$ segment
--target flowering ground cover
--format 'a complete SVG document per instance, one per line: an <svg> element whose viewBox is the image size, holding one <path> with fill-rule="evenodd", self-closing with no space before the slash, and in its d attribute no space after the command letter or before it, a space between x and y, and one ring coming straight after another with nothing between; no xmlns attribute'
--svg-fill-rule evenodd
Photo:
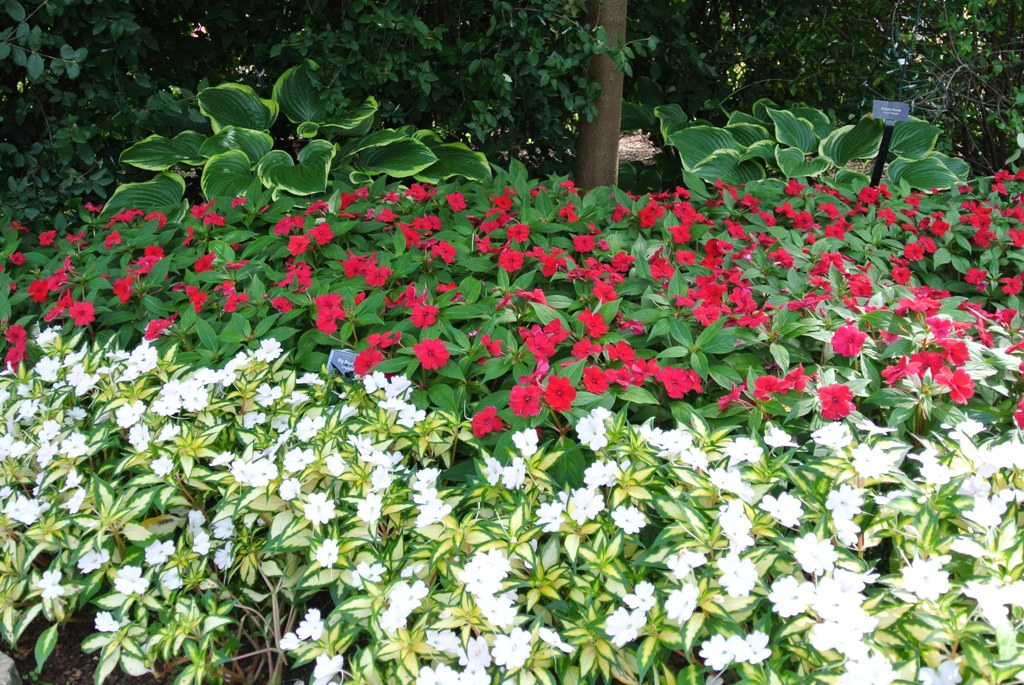
<svg viewBox="0 0 1024 685"><path fill-rule="evenodd" d="M61 234L13 225L4 235L0 311L10 371L0 377L0 546L0 630L13 643L34 619L54 624L40 636L36 654L44 661L67 616L92 614L97 630L83 646L102 655L98 674L169 669L181 683L275 679L287 665L314 664L313 682L725 682L768 683L1013 682L1024 667L1017 636L1024 618L1024 542L1020 540L1024 413L1020 295L1024 282L1024 174L1005 173L948 191L929 193L764 181L737 188L695 180L664 194L635 197L605 188L582 196L565 179L531 180L515 165L489 183L441 186L376 184L317 199L228 198L203 205L89 208L80 226ZM332 347L358 352L352 382L322 370Z"/></svg>

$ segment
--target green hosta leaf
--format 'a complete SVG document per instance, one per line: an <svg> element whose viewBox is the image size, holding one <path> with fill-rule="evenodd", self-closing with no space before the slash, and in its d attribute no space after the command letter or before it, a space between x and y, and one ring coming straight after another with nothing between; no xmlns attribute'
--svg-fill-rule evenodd
<svg viewBox="0 0 1024 685"><path fill-rule="evenodd" d="M641 130L646 131L653 131L658 125L658 121L652 109L643 105L630 102L623 102L622 107L620 130L624 132L633 132Z"/></svg>
<svg viewBox="0 0 1024 685"><path fill-rule="evenodd" d="M764 168L756 162L750 161L742 161L740 153L735 150L721 150L710 157L693 170L695 174L707 180L713 180L720 179L730 184L737 185L764 179L766 175Z"/></svg>
<svg viewBox="0 0 1024 685"><path fill-rule="evenodd" d="M435 184L453 177L459 177L475 181L481 181L490 177L490 167L484 155L472 150L462 143L451 143L432 147L431 151L437 158L437 162L433 163L424 171L416 175L416 179L428 183Z"/></svg>
<svg viewBox="0 0 1024 685"><path fill-rule="evenodd" d="M674 133L668 139L668 143L678 149L685 171L695 171L697 166L718 151L727 149L739 151L741 147L730 133L724 129L708 126L693 126Z"/></svg>
<svg viewBox="0 0 1024 685"><path fill-rule="evenodd" d="M307 59L304 63L286 70L276 81L271 95L279 105L282 113L293 123L298 124L305 122L321 122L325 116L320 92L315 84L313 75L315 64Z"/></svg>
<svg viewBox="0 0 1024 685"><path fill-rule="evenodd" d="M408 138L408 135L402 132L391 129L385 129L368 135L349 142L340 148L336 159L340 162L347 160L351 155L373 147L382 147L401 140Z"/></svg>
<svg viewBox="0 0 1024 685"><path fill-rule="evenodd" d="M163 171L179 163L194 165L202 164L203 158L201 148L207 137L195 131L185 131L170 139L157 135L151 135L120 153L119 162L150 171Z"/></svg>
<svg viewBox="0 0 1024 685"><path fill-rule="evenodd" d="M689 119L679 106L675 104L669 104L654 108L654 113L658 120L660 130L663 140L667 141L671 135L685 128Z"/></svg>
<svg viewBox="0 0 1024 685"><path fill-rule="evenodd" d="M345 116L331 121L322 123L307 121L300 124L297 128L297 132L301 137L310 138L320 135L329 137L334 135L343 136L364 136L372 125L378 108L378 102L372 97L368 97L362 104Z"/></svg>
<svg viewBox="0 0 1024 685"><path fill-rule="evenodd" d="M914 117L905 121L896 122L890 143L890 151L897 156L912 159L922 159L932 151L936 143L940 130L926 121Z"/></svg>
<svg viewBox="0 0 1024 685"><path fill-rule="evenodd" d="M904 182L912 189L947 189L960 182L960 178L954 173L934 154L915 160L899 157L888 165L887 174L893 183L898 185Z"/></svg>
<svg viewBox="0 0 1024 685"><path fill-rule="evenodd" d="M739 111L735 111L730 114L727 123L726 128L733 125L742 123L747 124L751 124L764 127L765 122L750 114Z"/></svg>
<svg viewBox="0 0 1024 685"><path fill-rule="evenodd" d="M772 121L767 110L779 108L777 104L769 98L761 98L753 103L751 110L753 117L763 124L770 124Z"/></svg>
<svg viewBox="0 0 1024 685"><path fill-rule="evenodd" d="M733 123L726 126L725 130L729 132L738 143L743 146L750 146L762 141L770 141L770 135L767 129L759 124L745 123Z"/></svg>
<svg viewBox="0 0 1024 685"><path fill-rule="evenodd" d="M266 155L273 147L274 140L267 132L233 126L225 126L216 134L205 141L199 151L202 156L209 157L230 151L242 151L253 165Z"/></svg>
<svg viewBox="0 0 1024 685"><path fill-rule="evenodd" d="M857 124L844 126L834 131L822 141L819 147L819 154L829 159L837 166L842 167L854 159L865 159L875 157L878 153L884 128L884 123L865 115Z"/></svg>
<svg viewBox="0 0 1024 685"><path fill-rule="evenodd" d="M789 112L800 118L805 119L810 122L815 133L819 139L823 139L832 133L833 129L832 123L828 115L824 112L815 108L798 106L789 108Z"/></svg>
<svg viewBox="0 0 1024 685"><path fill-rule="evenodd" d="M176 206L181 203L185 188L184 180L178 175L168 172L164 172L149 181L138 183L132 183L124 184L117 188L105 205L100 218L107 219L119 210L131 208L140 208L148 211L168 208Z"/></svg>
<svg viewBox="0 0 1024 685"><path fill-rule="evenodd" d="M198 95L198 101L201 112L210 119L215 133L227 126L231 126L259 130L268 130L277 118L280 106L274 101L261 98L247 85L229 83L203 89Z"/></svg>
<svg viewBox="0 0 1024 685"><path fill-rule="evenodd" d="M233 198L243 195L255 177L249 157L243 152L239 150L231 150L212 156L204 166L200 182L201 189L206 198L225 197Z"/></svg>
<svg viewBox="0 0 1024 685"><path fill-rule="evenodd" d="M866 174L849 169L839 169L836 173L833 183L839 187L852 189L858 191L870 183L870 177Z"/></svg>
<svg viewBox="0 0 1024 685"><path fill-rule="evenodd" d="M298 164L284 151L274 150L267 154L259 163L256 170L257 175L266 187L299 195L307 195L326 191L328 172L336 150L334 144L324 140L312 140L298 154Z"/></svg>
<svg viewBox="0 0 1024 685"><path fill-rule="evenodd" d="M813 125L807 120L800 118L788 111L768 108L767 113L776 126L776 139L784 145L796 148L806 154L816 153L818 144L818 138L814 131Z"/></svg>
<svg viewBox="0 0 1024 685"><path fill-rule="evenodd" d="M397 178L413 176L424 171L436 162L438 158L423 142L410 138L404 138L379 147L374 147L361 151L356 169L369 174L385 174Z"/></svg>
<svg viewBox="0 0 1024 685"><path fill-rule="evenodd" d="M928 156L939 160L949 171L955 175L962 181L966 181L970 175L971 169L967 163L960 159L951 157L939 152L931 152Z"/></svg>
<svg viewBox="0 0 1024 685"><path fill-rule="evenodd" d="M741 161L754 160L761 160L764 162L769 162L774 163L775 159L775 150L780 146L773 140L762 140L750 146L740 157Z"/></svg>
<svg viewBox="0 0 1024 685"><path fill-rule="evenodd" d="M832 167L830 160L824 157L817 157L807 160L804 154L796 148L780 148L776 148L776 161L784 177L789 178L811 177L817 176Z"/></svg>

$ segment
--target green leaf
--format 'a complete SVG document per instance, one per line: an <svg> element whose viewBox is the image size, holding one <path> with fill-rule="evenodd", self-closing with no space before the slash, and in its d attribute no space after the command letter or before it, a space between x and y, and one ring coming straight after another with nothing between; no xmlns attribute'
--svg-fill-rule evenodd
<svg viewBox="0 0 1024 685"><path fill-rule="evenodd" d="M674 133L668 139L668 143L678 150L685 170L696 172L696 167L720 150L730 150L739 151L741 147L730 133L724 129L708 126L693 126Z"/></svg>
<svg viewBox="0 0 1024 685"><path fill-rule="evenodd" d="M766 178L765 169L755 161L743 161L739 152L735 150L721 150L702 162L693 172L705 180L715 180L720 179L730 184L737 185Z"/></svg>
<svg viewBox="0 0 1024 685"><path fill-rule="evenodd" d="M210 119L215 133L227 126L231 126L259 130L268 130L277 118L280 106L274 101L261 98L247 85L229 83L203 89L198 95L198 101L201 113Z"/></svg>
<svg viewBox="0 0 1024 685"><path fill-rule="evenodd" d="M372 125L379 105L374 97L368 97L361 105L340 119L335 119L328 122L313 122L309 121L301 123L296 130L301 137L311 138L317 135L361 136L365 135Z"/></svg>
<svg viewBox="0 0 1024 685"><path fill-rule="evenodd" d="M362 151L356 166L358 170L371 175L384 174L397 178L413 176L424 171L437 161L437 157L423 142L408 137L380 147L373 147Z"/></svg>
<svg viewBox="0 0 1024 685"><path fill-rule="evenodd" d="M118 643L110 643L104 647L94 673L94 685L101 685L106 678L111 674L116 667L120 658L121 648Z"/></svg>
<svg viewBox="0 0 1024 685"><path fill-rule="evenodd" d="M16 0L6 0L4 7L9 17L15 22L23 22L26 17L26 12L21 3Z"/></svg>
<svg viewBox="0 0 1024 685"><path fill-rule="evenodd" d="M307 59L304 63L286 70L277 80L273 86L272 97L278 104L282 113L293 123L298 124L305 122L321 122L325 115L320 93L315 83L313 75L315 64Z"/></svg>
<svg viewBox="0 0 1024 685"><path fill-rule="evenodd" d="M767 129L759 124L743 123L735 123L725 126L724 130L730 133L739 145L748 147L762 141L767 141L771 139Z"/></svg>
<svg viewBox="0 0 1024 685"><path fill-rule="evenodd" d="M829 159L838 167L842 167L854 159L865 159L875 157L878 153L884 128L884 123L865 115L857 124L844 126L834 131L822 141L819 147L819 154Z"/></svg>
<svg viewBox="0 0 1024 685"><path fill-rule="evenodd" d="M437 162L431 164L428 168L416 175L416 179L428 183L435 184L453 177L459 177L474 181L482 181L490 177L490 167L484 154L472 150L463 143L452 143L431 147L431 152L437 156Z"/></svg>
<svg viewBox="0 0 1024 685"><path fill-rule="evenodd" d="M784 145L796 148L806 154L811 154L817 151L818 138L811 123L807 119L800 118L788 111L768 108L767 113L776 126L776 139Z"/></svg>
<svg viewBox="0 0 1024 685"><path fill-rule="evenodd" d="M44 73L44 63L42 57L37 53L33 53L28 56L26 64L27 76L32 80L38 79Z"/></svg>
<svg viewBox="0 0 1024 685"><path fill-rule="evenodd" d="M233 126L225 126L217 133L205 141L200 148L199 152L201 156L209 158L228 151L241 151L246 155L251 163L255 164L273 148L274 140L267 132Z"/></svg>
<svg viewBox="0 0 1024 685"><path fill-rule="evenodd" d="M621 132L652 131L658 125L658 121L653 112L650 108L643 105L631 102L623 102L620 126Z"/></svg>
<svg viewBox="0 0 1024 685"><path fill-rule="evenodd" d="M195 131L184 131L171 139L158 135L150 135L122 152L119 158L121 163L152 171L163 171L175 165L183 162L190 165L201 165L204 159L201 150L206 137Z"/></svg>
<svg viewBox="0 0 1024 685"><path fill-rule="evenodd" d="M105 205L100 220L108 219L119 210L131 208L141 208L148 211L175 207L181 203L185 188L184 180L176 174L165 172L146 182L124 184L117 188Z"/></svg>
<svg viewBox="0 0 1024 685"><path fill-rule="evenodd" d="M887 170L887 175L894 184L898 185L904 182L912 189L947 189L959 183L960 179L939 159L930 155L921 159L916 160L900 157L889 164Z"/></svg>
<svg viewBox="0 0 1024 685"><path fill-rule="evenodd" d="M244 194L255 177L252 171L249 157L243 152L239 150L232 150L215 155L209 159L203 169L200 184L204 196L208 199L219 197L227 197L234 198Z"/></svg>
<svg viewBox="0 0 1024 685"><path fill-rule="evenodd" d="M778 147L775 152L777 164L785 178L816 177L833 166L827 157L815 157L808 161L800 150L792 147L786 148Z"/></svg>
<svg viewBox="0 0 1024 685"><path fill-rule="evenodd" d="M897 156L912 159L922 159L933 150L940 132L939 128L921 119L911 118L904 121L896 122L890 143L890 152Z"/></svg>
<svg viewBox="0 0 1024 685"><path fill-rule="evenodd" d="M655 107L654 113L658 120L661 134L663 140L667 141L671 135L685 128L689 119L678 104L669 104Z"/></svg>
<svg viewBox="0 0 1024 685"><path fill-rule="evenodd" d="M826 113L816 108L801 106L797 106L787 109L795 116L805 119L810 122L815 133L819 139L823 139L833 132L833 128L831 120Z"/></svg>
<svg viewBox="0 0 1024 685"><path fill-rule="evenodd" d="M58 625L54 624L42 632L37 639L34 648L34 655L36 663L36 669L41 671L45 663L51 654L57 643L57 631Z"/></svg>
<svg viewBox="0 0 1024 685"><path fill-rule="evenodd" d="M282 190L297 195L308 195L325 191L331 162L335 153L335 147L333 143L323 140L313 140L308 143L298 155L298 165L286 152L274 150L267 154L257 165L257 174L264 186L277 190Z"/></svg>
<svg viewBox="0 0 1024 685"><path fill-rule="evenodd" d="M775 151L779 146L775 141L770 139L756 142L745 150L740 157L740 161L760 160L764 162L775 163Z"/></svg>
<svg viewBox="0 0 1024 685"><path fill-rule="evenodd" d="M833 183L838 187L846 188L850 188L858 191L870 183L870 177L863 173L848 169L839 169L836 173Z"/></svg>

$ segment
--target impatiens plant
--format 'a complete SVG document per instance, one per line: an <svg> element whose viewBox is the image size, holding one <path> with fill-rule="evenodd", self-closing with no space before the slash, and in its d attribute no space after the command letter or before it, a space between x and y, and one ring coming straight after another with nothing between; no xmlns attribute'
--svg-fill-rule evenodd
<svg viewBox="0 0 1024 685"><path fill-rule="evenodd" d="M567 435L557 442L533 429L511 432L509 449L488 450L464 417L410 405L411 380L372 372L355 383L285 370L282 344L270 339L216 368L183 366L146 343L130 352L79 348L47 329L33 337L45 356L33 369L0 375L0 406L9 429L0 441L1 627L6 640L16 642L34 620L48 622L35 651L44 662L69 615L92 612L95 630L82 647L99 653L98 684L117 666L132 674L161 669L183 684L232 679L278 683L284 664L313 664L312 682L626 683L731 682L779 683L1015 682L1023 670L1024 581L1021 577L1024 447L1020 431L990 433L975 419L950 413L950 424L907 443L853 411L845 421L809 420L787 431L772 423L753 433L718 428L703 420L631 423L623 412L572 410ZM559 470L571 447L583 456L581 473ZM477 457L453 463L454 441L473 444Z"/></svg>

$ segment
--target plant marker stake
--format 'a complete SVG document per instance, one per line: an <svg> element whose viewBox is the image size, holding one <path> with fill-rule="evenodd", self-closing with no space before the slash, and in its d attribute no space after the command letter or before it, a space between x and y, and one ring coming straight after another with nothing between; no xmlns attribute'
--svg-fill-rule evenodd
<svg viewBox="0 0 1024 685"><path fill-rule="evenodd" d="M876 187L880 182L892 135L895 122L907 120L909 115L909 103L874 100L872 116L876 119L881 119L885 122L885 126L879 150L873 169L870 187Z"/></svg>

